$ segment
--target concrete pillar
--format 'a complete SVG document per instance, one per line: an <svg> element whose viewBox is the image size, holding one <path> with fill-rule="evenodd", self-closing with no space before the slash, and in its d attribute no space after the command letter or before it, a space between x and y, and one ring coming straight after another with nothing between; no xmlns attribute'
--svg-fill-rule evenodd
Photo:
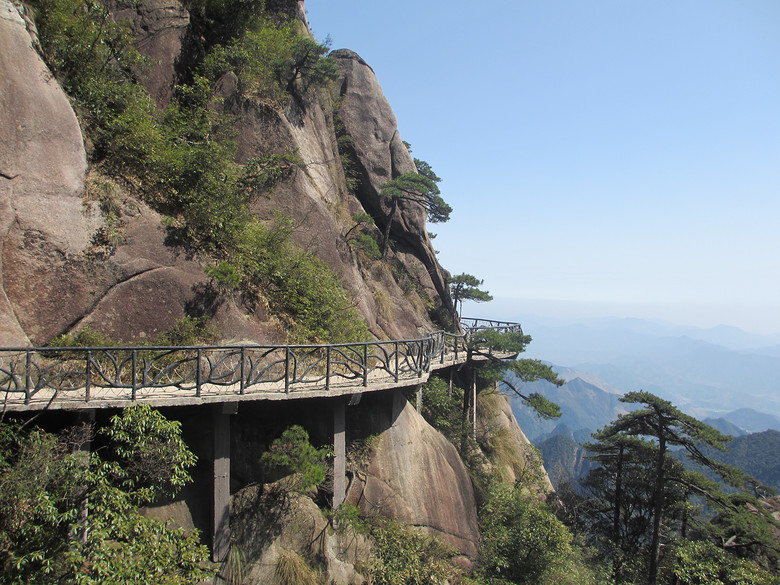
<svg viewBox="0 0 780 585"><path fill-rule="evenodd" d="M422 384L418 384L415 391L416 395L416 410L421 413L422 407L422 389L423 385Z"/></svg>
<svg viewBox="0 0 780 585"><path fill-rule="evenodd" d="M473 436L476 440L477 430L477 376L476 367L472 371L472 397L471 401L472 405L472 410Z"/></svg>
<svg viewBox="0 0 780 585"><path fill-rule="evenodd" d="M335 400L333 408L333 443L334 447L333 492L333 500L332 507L334 511L346 500L346 428L345 413L346 407L343 400Z"/></svg>
<svg viewBox="0 0 780 585"><path fill-rule="evenodd" d="M230 416L236 413L238 404L234 402L218 405L214 415L213 470L213 524L212 557L213 562L221 562L225 560L229 551L231 537L229 520L230 514Z"/></svg>

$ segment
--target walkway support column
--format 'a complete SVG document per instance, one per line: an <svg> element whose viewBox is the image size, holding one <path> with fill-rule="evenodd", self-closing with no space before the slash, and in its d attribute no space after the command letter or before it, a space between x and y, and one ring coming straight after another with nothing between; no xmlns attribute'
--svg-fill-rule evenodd
<svg viewBox="0 0 780 585"><path fill-rule="evenodd" d="M333 500L332 507L334 511L345 501L346 497L346 425L345 414L346 406L343 400L338 399L334 401L333 412L333 444L334 448L333 493Z"/></svg>
<svg viewBox="0 0 780 585"><path fill-rule="evenodd" d="M477 372L476 368L472 368L472 400L471 398L472 405L472 413L473 433L473 437L476 441L477 433Z"/></svg>
<svg viewBox="0 0 780 585"><path fill-rule="evenodd" d="M214 414L213 469L213 524L212 557L213 562L221 562L225 560L229 551L231 536L229 519L230 518L230 417L237 412L238 403L224 403L217 406Z"/></svg>

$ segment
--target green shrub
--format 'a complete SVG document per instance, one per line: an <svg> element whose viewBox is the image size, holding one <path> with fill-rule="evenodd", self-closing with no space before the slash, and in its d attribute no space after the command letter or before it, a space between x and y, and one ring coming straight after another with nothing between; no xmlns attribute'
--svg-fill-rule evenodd
<svg viewBox="0 0 780 585"><path fill-rule="evenodd" d="M311 252L302 250L293 245L290 239L294 226L292 220L279 214L270 229L256 222L248 224L238 245L234 261L241 276L244 290L249 290L268 299L272 310L278 314L287 315L291 333L291 341L301 343L313 340L331 343L362 341L370 338L368 328L359 316L339 279L324 263Z"/></svg>
<svg viewBox="0 0 780 585"><path fill-rule="evenodd" d="M279 105L292 95L304 92L311 86L320 86L337 77L337 69L333 62L322 57L328 50L327 44L320 44L301 33L300 23L292 19L277 24L265 12L258 12L243 32L229 44L215 45L203 63L204 74L213 81L230 70L238 76L241 91L274 105Z"/></svg>
<svg viewBox="0 0 780 585"><path fill-rule="evenodd" d="M422 389L422 408L421 413L428 423L445 435L449 441L456 445L460 444L464 429L464 418L462 409L463 399L463 390L457 386L453 386L452 394L450 394L448 382L436 376L431 376Z"/></svg>
<svg viewBox="0 0 780 585"><path fill-rule="evenodd" d="M328 448L315 448L309 441L308 433L300 425L294 425L284 431L280 437L273 441L268 451L263 454L260 461L264 469L271 474L289 474L285 487L291 491L302 492L323 482L326 478L327 466L326 461L330 453Z"/></svg>
<svg viewBox="0 0 780 585"><path fill-rule="evenodd" d="M116 415L111 418L111 425L102 431L102 435L109 439L111 456L120 464L122 487L132 493L140 504L146 504L163 495L174 497L184 485L192 481L187 469L195 465L197 458L189 449L181 438L181 423L169 420L149 405L137 404L124 409L120 415Z"/></svg>
<svg viewBox="0 0 780 585"><path fill-rule="evenodd" d="M452 576L453 570L448 562L454 553L436 539L404 526L397 521L382 517L371 518L370 535L373 542L376 560L371 569L372 581L375 585L439 585Z"/></svg>
<svg viewBox="0 0 780 585"><path fill-rule="evenodd" d="M93 329L89 326L86 326L75 333L61 335L53 339L50 344L51 347L108 347L121 345L120 343L107 336L100 332Z"/></svg>
<svg viewBox="0 0 780 585"><path fill-rule="evenodd" d="M683 541L677 545L674 551L674 562L672 571L675 581L681 585L770 585L776 583L777 579L750 560L739 558L706 541Z"/></svg>
<svg viewBox="0 0 780 585"><path fill-rule="evenodd" d="M181 346L212 345L217 343L221 336L219 330L209 322L209 318L205 316L199 317L186 316L176 320L174 327L168 331L163 333L151 343L155 345L168 346Z"/></svg>
<svg viewBox="0 0 780 585"><path fill-rule="evenodd" d="M165 110L159 110L135 77L144 65L126 25L111 21L107 8L97 0L37 0L38 22L43 50L50 67L74 101L93 146L90 159L110 174L126 178L149 204L165 215L170 241L212 258L216 266L206 273L226 288L238 287L245 296L267 298L271 309L292 328L292 341L357 341L369 338L368 329L355 312L338 278L312 254L296 248L289 239L290 231L284 224L265 229L250 214L250 199L290 176L301 163L294 153L263 155L240 165L235 162L236 146L231 139L230 120L213 109L211 85L222 72L235 70L247 91L276 103L294 93L299 96L311 86L325 83L335 75L335 65L322 57L327 48L302 35L296 20L274 19L264 11L262 2L207 2L192 4L195 29L210 19L217 21L235 11L242 16L232 44L215 45L189 84L177 87L175 98ZM117 240L111 224L101 243L109 252Z"/></svg>
<svg viewBox="0 0 780 585"><path fill-rule="evenodd" d="M572 554L572 536L568 530L543 503L527 495L521 488L495 482L480 512L480 521L482 528L482 544L479 551L478 568L480 574L487 578L498 579L521 585L537 585L550 573L563 567Z"/></svg>
<svg viewBox="0 0 780 585"><path fill-rule="evenodd" d="M136 506L147 499L140 496L139 484L129 485L125 481L134 475L130 464L141 451L145 458L156 457L148 439L118 422L105 431L105 436L124 435L121 448L109 442L110 449L116 447L128 454L111 461L102 459L102 453L81 451L80 447L91 438L91 428L79 427L57 436L35 428L27 429L5 422L0 425L0 541L3 553L0 563L0 583L51 585L63 583L132 585L138 583L173 585L198 582L211 576L206 563L209 551L198 542L197 530L189 534L170 528L164 521L142 517ZM181 456L166 460L175 468L163 471L169 477L178 477L191 462L191 454L179 439L178 429L155 413L137 411L127 416L135 420L154 420L154 426L171 430L165 434L163 449L180 451ZM167 479L158 485L171 485Z"/></svg>

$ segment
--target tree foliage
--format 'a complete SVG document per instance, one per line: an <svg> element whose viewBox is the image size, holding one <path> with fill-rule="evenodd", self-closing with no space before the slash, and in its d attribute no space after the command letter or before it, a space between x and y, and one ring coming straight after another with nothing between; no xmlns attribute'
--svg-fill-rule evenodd
<svg viewBox="0 0 780 585"><path fill-rule="evenodd" d="M558 386L564 383L552 369L550 365L535 359L501 359L494 354L498 353L521 354L532 338L521 331L499 332L492 328L481 328L470 333L469 348L472 354L487 359L488 363L478 368L478 376L483 385L493 385L497 383L502 390L511 392L522 400L525 405L531 407L540 417L548 419L561 417L560 408L539 393L527 394L517 382L525 383L544 379ZM511 376L516 382L510 381Z"/></svg>
<svg viewBox="0 0 780 585"><path fill-rule="evenodd" d="M380 197L390 201L390 210L385 219L382 248L382 258L386 255L388 247L392 225L398 212L400 202L408 202L421 206L426 212L429 223L447 222L452 209L442 198L437 183L441 180L435 174L428 163L414 159L418 165L418 171L404 173L380 186L379 193Z"/></svg>
<svg viewBox="0 0 780 585"><path fill-rule="evenodd" d="M470 274L463 273L450 278L448 283L451 297L454 305L460 314L459 304L462 309L462 301L467 300L478 302L488 302L494 300L491 294L487 291L480 289L484 281Z"/></svg>
<svg viewBox="0 0 780 585"><path fill-rule="evenodd" d="M300 425L293 425L284 431L279 438L275 439L268 450L261 457L261 464L268 472L274 475L282 474L289 479L285 481L285 486L289 491L302 492L325 481L327 466L326 462L330 451L326 448L315 448L309 441L308 433Z"/></svg>
<svg viewBox="0 0 780 585"><path fill-rule="evenodd" d="M174 494L188 479L186 469L194 463L194 456L181 441L178 426L147 407L133 407L114 419L101 433L106 438L117 437L118 444L108 443L116 459L103 459L99 453L81 450L92 438L91 425L74 427L59 435L6 422L0 424L0 548L2 552L0 583L83 584L113 583L117 584L156 583L175 585L197 581L210 575L206 562L208 551L198 543L198 534L171 529L165 522L142 516L136 508L162 493ZM164 457L168 465L164 468L153 461L158 456ZM152 437L143 436L149 430Z"/></svg>
<svg viewBox="0 0 780 585"><path fill-rule="evenodd" d="M196 464L196 458L181 438L181 424L177 421L171 421L148 405L140 404L125 408L121 415L112 416L110 425L99 433L108 439L111 459L117 464L114 469L119 472L113 480L142 503L151 502L163 496L174 497L186 483L193 481L187 470Z"/></svg>
<svg viewBox="0 0 780 585"><path fill-rule="evenodd" d="M707 541L684 541L675 547L674 554L673 574L679 585L772 585L777 581L775 576L757 566L756 564L729 554L722 549Z"/></svg>
<svg viewBox="0 0 780 585"><path fill-rule="evenodd" d="M595 577L569 530L551 511L547 505L525 490L522 485L512 486L502 482L494 482L490 488L488 497L480 511L482 538L477 565L477 573L491 585L534 585L573 584L584 585L595 582Z"/></svg>
<svg viewBox="0 0 780 585"><path fill-rule="evenodd" d="M454 556L453 552L436 539L416 531L392 519L376 516L369 523L369 534L373 543L376 559L369 567L373 582L377 585L435 585L447 581L454 571L447 561Z"/></svg>
<svg viewBox="0 0 780 585"><path fill-rule="evenodd" d="M689 544L689 540L718 544L722 553L735 552L742 556L753 546L752 558L762 560L758 550L773 557L774 539L770 536L772 521L753 497L746 493L727 495L721 492L717 484L701 474L687 471L679 460L671 456L670 448L680 448L701 465L712 470L738 488L751 484L743 473L703 456L701 449L702 444L721 450L728 437L681 411L668 402L646 392L630 392L620 399L625 402L642 404L642 408L624 415L594 435L596 442L587 446L591 458L599 464L582 482L591 497L591 505L586 508L594 541L611 563L615 583L628 583L640 580L653 584L667 579L670 572L686 582L696 582L696 564L712 557L710 546ZM717 512L710 523L698 516L692 502L693 496L703 500ZM681 552L674 558L671 552L676 545ZM732 576L722 582L733 583Z"/></svg>
<svg viewBox="0 0 780 585"><path fill-rule="evenodd" d="M237 75L241 89L244 93L268 102L273 105L278 105L291 96L299 97L312 86L320 86L337 77L337 69L334 62L324 57L328 50L327 43L321 44L303 34L297 21L292 19L277 23L266 12L258 11L238 37L212 47L203 64L203 72L210 80L216 80L224 74L231 71Z"/></svg>

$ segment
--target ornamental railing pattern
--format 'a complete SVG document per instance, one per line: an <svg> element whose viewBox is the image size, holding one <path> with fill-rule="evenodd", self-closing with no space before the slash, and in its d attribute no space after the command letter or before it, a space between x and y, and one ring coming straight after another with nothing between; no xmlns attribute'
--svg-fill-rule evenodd
<svg viewBox="0 0 780 585"><path fill-rule="evenodd" d="M371 385L396 385L406 380L412 381L437 368L465 361L468 351L467 342L471 330L486 327L482 320L466 320L463 336L439 330L419 339L324 345L241 345L170 347L92 347L0 348L0 398L6 406L17 404L85 403L90 402L112 404L146 399L207 398L227 400L231 397L262 393L284 398L311 391L329 393L340 387L367 387ZM520 325L492 322L502 328Z"/></svg>
<svg viewBox="0 0 780 585"><path fill-rule="evenodd" d="M468 339L474 332L485 329L493 329L499 333L523 333L521 325L518 323L493 320L477 318L464 318L461 319L461 325Z"/></svg>

